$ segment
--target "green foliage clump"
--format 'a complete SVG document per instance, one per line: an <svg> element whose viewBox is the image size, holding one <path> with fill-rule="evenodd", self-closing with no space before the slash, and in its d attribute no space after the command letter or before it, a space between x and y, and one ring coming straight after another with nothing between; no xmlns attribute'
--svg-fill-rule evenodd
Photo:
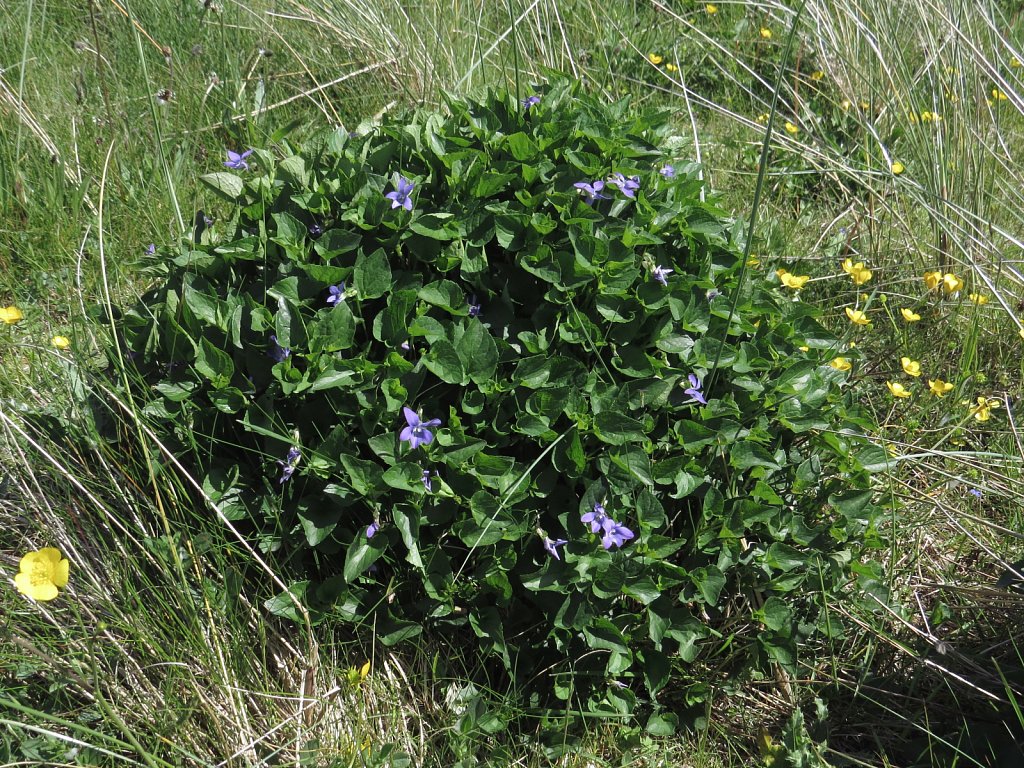
<svg viewBox="0 0 1024 768"><path fill-rule="evenodd" d="M465 633L526 680L538 673L561 697L589 697L591 707L621 713L668 687L672 674L699 660L723 655L740 674L778 663L793 668L801 640L842 631L824 606L851 581L851 564L876 537L869 470L886 462L848 401L844 374L828 365L838 341L815 320L815 312L746 265L743 228L702 198L697 167L665 168L666 114L631 116L626 103L606 104L575 85L556 83L528 106L506 95L448 102L450 115L422 112L353 135L341 129L299 148L256 149L246 170L208 174L207 185L228 203L224 217L162 257L163 279L120 323L148 416L189 462L209 497L291 575L291 593L314 614L373 626L381 643L392 644L424 631ZM409 441L405 409L428 422L432 440ZM574 186L625 175L591 202ZM290 596L278 595L267 606L285 616L294 610ZM694 682L685 693L690 704L708 695L708 685ZM394 190L410 180L409 211ZM609 518L585 524L597 504Z"/></svg>

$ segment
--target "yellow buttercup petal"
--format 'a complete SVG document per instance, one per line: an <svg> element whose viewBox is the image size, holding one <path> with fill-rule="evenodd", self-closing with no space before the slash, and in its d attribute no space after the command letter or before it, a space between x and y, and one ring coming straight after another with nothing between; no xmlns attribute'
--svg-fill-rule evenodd
<svg viewBox="0 0 1024 768"><path fill-rule="evenodd" d="M647 57L650 62L655 65L661 64L663 60L663 56L652 52L653 53L649 53Z"/></svg>
<svg viewBox="0 0 1024 768"><path fill-rule="evenodd" d="M712 15L717 14L718 10L717 6L713 4L705 4L705 10L707 14Z"/></svg>
<svg viewBox="0 0 1024 768"><path fill-rule="evenodd" d="M906 308L901 308L900 312L905 321L910 322L916 322L921 320L921 316L910 309Z"/></svg>
<svg viewBox="0 0 1024 768"><path fill-rule="evenodd" d="M784 124L784 130L791 135L795 135L799 132L799 128L791 122L787 121Z"/></svg>
<svg viewBox="0 0 1024 768"><path fill-rule="evenodd" d="M763 27L759 30L760 37L767 40L772 38L772 33L770 29Z"/></svg>
<svg viewBox="0 0 1024 768"><path fill-rule="evenodd" d="M7 324L13 324L22 320L24 316L19 307L13 306L0 307L0 322Z"/></svg>
<svg viewBox="0 0 1024 768"><path fill-rule="evenodd" d="M887 380L886 385L893 397L900 398L906 398L911 396L911 392L904 387L901 383L888 381Z"/></svg>
<svg viewBox="0 0 1024 768"><path fill-rule="evenodd" d="M895 175L899 175L903 173L906 167L899 161L895 161L890 165L891 172Z"/></svg>
<svg viewBox="0 0 1024 768"><path fill-rule="evenodd" d="M840 371L847 371L851 370L852 366L851 362L846 357L836 357L828 364L833 368Z"/></svg>
<svg viewBox="0 0 1024 768"><path fill-rule="evenodd" d="M960 290L964 285L963 281L951 273L945 273L942 278L942 287L944 292L948 294L954 293Z"/></svg>
<svg viewBox="0 0 1024 768"><path fill-rule="evenodd" d="M970 293L968 297L970 301L976 305L983 305L988 303L989 299L985 294Z"/></svg>
<svg viewBox="0 0 1024 768"><path fill-rule="evenodd" d="M845 310L846 315L852 323L863 326L870 324L870 321L864 312L860 310L856 310L848 307Z"/></svg>
<svg viewBox="0 0 1024 768"><path fill-rule="evenodd" d="M929 391L937 397L941 397L953 389L954 385L941 379L934 380L928 380Z"/></svg>
<svg viewBox="0 0 1024 768"><path fill-rule="evenodd" d="M919 377L921 374L921 362L915 361L908 357L901 357L901 367L906 374L915 377Z"/></svg>
<svg viewBox="0 0 1024 768"><path fill-rule="evenodd" d="M70 348L71 342L69 338L59 335L54 335L51 340L51 345L56 348L62 350L66 350Z"/></svg>

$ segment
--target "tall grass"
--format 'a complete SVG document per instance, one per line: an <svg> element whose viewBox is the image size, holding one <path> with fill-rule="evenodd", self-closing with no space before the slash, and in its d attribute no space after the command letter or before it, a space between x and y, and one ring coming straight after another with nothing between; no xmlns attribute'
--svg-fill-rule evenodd
<svg viewBox="0 0 1024 768"><path fill-rule="evenodd" d="M869 309L873 330L850 332L864 404L881 426L878 442L894 447L893 469L878 485L894 511L879 539L884 568L863 575L869 597L836 607L855 629L832 637L832 662L797 679L732 691L725 683L704 737L667 744L601 727L558 745L505 744L525 764L595 764L616 752L681 764L673 749L692 749L691 764L747 763L762 724L775 734L791 710L832 691L828 757L866 765L986 765L1017 750L1023 662L1012 637L1018 619L1021 535L1020 345L1024 95L1020 14L997 2L809 0L798 17L790 2L687 4L579 0L224 2L216 4L97 3L84 8L25 0L0 7L0 50L10 52L0 76L0 301L27 307L25 323L3 329L0 423L4 433L6 568L12 572L21 551L58 545L74 562L70 594L50 606L32 605L6 589L2 719L10 755L113 764L112 752L141 764L253 765L306 759L339 765L386 764L390 748L423 765L499 753L487 719L468 717L470 700L509 716L523 711L513 691L467 691L469 656L439 644L402 659L329 628L277 624L237 577L248 556L152 442L138 457L110 456L89 405L104 397L90 364L106 340L85 317L103 317L101 284L107 280L116 300L130 301L145 282L133 265L147 242L177 240L206 203L196 177L219 166L223 149L265 145L323 123L354 125L408 105L441 105L441 93L498 85L525 95L549 68L579 76L609 95L676 110L680 144L704 160L706 174L738 215L747 215L773 89L781 83L767 175L769 193L755 233L766 280L775 266L800 267L815 276L802 300L820 302L842 328L846 305ZM940 400L921 387L910 401L893 401L883 383L898 377L901 354L957 386ZM922 288L925 268L957 273L967 284L958 296L941 300ZM838 267L845 257L867 261L876 278L856 291ZM962 402L982 394L1002 401L992 422L977 423ZM96 225L100 178L109 152L103 232ZM57 332L74 337L73 351L59 354L47 342ZM370 659L373 669L364 682L348 683L350 671ZM914 306L925 319L908 327L897 308ZM795 55L781 60L785 37L797 25ZM451 664L429 663L441 647Z"/></svg>

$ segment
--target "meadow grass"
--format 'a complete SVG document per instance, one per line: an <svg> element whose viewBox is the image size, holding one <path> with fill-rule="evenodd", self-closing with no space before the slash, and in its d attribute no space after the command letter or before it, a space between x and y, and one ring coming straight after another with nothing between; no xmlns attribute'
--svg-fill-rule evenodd
<svg viewBox="0 0 1024 768"><path fill-rule="evenodd" d="M20 0L0 12L0 239L0 303L25 307L26 320L0 330L4 338L0 414L4 436L4 569L13 574L20 552L56 545L73 561L72 589L58 603L34 605L5 589L1 734L5 757L40 763L178 765L323 764L468 764L485 756L497 764L751 765L762 726L775 737L795 707L804 706L813 736L829 738L823 759L866 765L1018 765L1023 664L1013 634L1020 617L1019 571L1022 446L1017 428L1021 376L1022 118L1021 19L1009 4L807 2L717 3L596 3L589 0L259 3L50 3ZM351 126L407 105L440 105L442 93L496 85L525 93L549 68L584 78L608 96L675 110L682 156L699 157L710 186L737 216L749 216L765 131L772 130L763 201L752 246L766 280L780 267L813 277L799 299L820 304L851 343L852 380L894 458L878 486L893 512L879 539L881 568L870 574L878 604L835 606L859 630L833 639L828 663L800 677L736 689L712 667L707 672L722 690L701 733L656 740L635 729L529 712L514 690L483 687L470 653L433 638L399 656L374 647L371 634L276 621L238 576L252 554L204 507L152 441L140 440L140 456L109 455L103 444L104 415L133 413L132 404L112 402L95 370L108 306L131 302L149 279L136 266L148 242L174 242L210 204L197 177L219 167L225 147L269 146L326 124ZM954 273L966 283L955 295L925 290L924 270ZM1000 400L991 421L978 422L963 403L981 396ZM845 258L866 262L874 276L858 288L839 267ZM942 399L929 393L925 379L939 377L955 385ZM871 327L850 327L845 308L867 311ZM922 362L920 380L902 373L900 356ZM830 712L814 723L815 697L829 694ZM885 382L905 383L913 396L894 400ZM68 353L49 346L58 332L74 341ZM913 309L922 320L904 322L899 308ZM788 58L782 56L792 27L798 32ZM511 720L521 734L500 739Z"/></svg>

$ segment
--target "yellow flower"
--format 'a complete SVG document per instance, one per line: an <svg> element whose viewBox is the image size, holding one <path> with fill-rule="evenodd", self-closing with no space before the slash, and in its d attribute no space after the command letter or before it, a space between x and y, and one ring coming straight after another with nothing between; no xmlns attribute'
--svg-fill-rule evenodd
<svg viewBox="0 0 1024 768"><path fill-rule="evenodd" d="M849 111L852 106L852 102L848 99L844 99L840 104L841 108L845 111Z"/></svg>
<svg viewBox="0 0 1024 768"><path fill-rule="evenodd" d="M767 40L772 39L772 33L770 29L762 27L759 32L761 38Z"/></svg>
<svg viewBox="0 0 1024 768"><path fill-rule="evenodd" d="M915 377L919 377L921 374L921 367L920 362L916 361L904 356L905 357L901 357L901 365L904 372L908 375Z"/></svg>
<svg viewBox="0 0 1024 768"><path fill-rule="evenodd" d="M863 110L867 111L870 107L870 103L864 100L859 101L859 107Z"/></svg>
<svg viewBox="0 0 1024 768"><path fill-rule="evenodd" d="M920 320L921 316L910 309L906 308L901 308L900 312L902 316L906 322L916 322Z"/></svg>
<svg viewBox="0 0 1024 768"><path fill-rule="evenodd" d="M717 6L709 3L705 5L705 10L707 14L712 15L717 14L718 10Z"/></svg>
<svg viewBox="0 0 1024 768"><path fill-rule="evenodd" d="M671 72L675 72L678 68L677 66L672 63L667 63L665 69L666 67L666 71Z"/></svg>
<svg viewBox="0 0 1024 768"><path fill-rule="evenodd" d="M13 324L19 322L24 317L20 309L12 305L13 306L0 307L0 321L7 324Z"/></svg>
<svg viewBox="0 0 1024 768"><path fill-rule="evenodd" d="M987 398L979 395L976 400L976 405L971 405L970 412L978 422L987 422L991 417L991 409L999 407L1001 400L994 398ZM970 404L970 401L964 401L964 404Z"/></svg>
<svg viewBox="0 0 1024 768"><path fill-rule="evenodd" d="M871 270L866 269L863 262L854 263L849 257L841 264L842 268L851 278L855 285L862 285L871 279L872 275Z"/></svg>
<svg viewBox="0 0 1024 768"><path fill-rule="evenodd" d="M71 341L66 336L56 335L51 340L51 344L56 348L62 350L67 350L71 345Z"/></svg>
<svg viewBox="0 0 1024 768"><path fill-rule="evenodd" d="M40 550L27 553L20 560L20 572L15 576L15 583L20 593L38 601L47 601L58 597L58 587L67 586L69 573L69 560L63 559L57 548L47 547Z"/></svg>
<svg viewBox="0 0 1024 768"><path fill-rule="evenodd" d="M923 278L928 288L934 290L939 286L943 279L941 271L928 271L924 273Z"/></svg>
<svg viewBox="0 0 1024 768"><path fill-rule="evenodd" d="M962 288L964 284L962 280L961 280L951 273L945 273L942 278L942 286L945 293L950 294L957 292Z"/></svg>
<svg viewBox="0 0 1024 768"><path fill-rule="evenodd" d="M761 263L759 257L755 255L751 255L748 259L746 263L747 267L755 268L759 267Z"/></svg>
<svg viewBox="0 0 1024 768"><path fill-rule="evenodd" d="M864 312L860 310L856 310L846 307L845 312L851 322L857 325L869 325L870 321Z"/></svg>
<svg viewBox="0 0 1024 768"><path fill-rule="evenodd" d="M366 678L370 672L371 666L370 660L360 667L361 668L352 667L348 670L346 675L348 683L354 688L358 687Z"/></svg>
<svg viewBox="0 0 1024 768"><path fill-rule="evenodd" d="M989 299L986 295L974 293L970 293L968 297L970 301L976 305L983 305L988 303Z"/></svg>
<svg viewBox="0 0 1024 768"><path fill-rule="evenodd" d="M902 174L905 170L905 166L899 161L894 161L890 167L891 171L894 175L898 175Z"/></svg>
<svg viewBox="0 0 1024 768"><path fill-rule="evenodd" d="M791 122L787 121L784 124L785 131L791 135L795 135L799 132L799 128Z"/></svg>
<svg viewBox="0 0 1024 768"><path fill-rule="evenodd" d="M911 392L900 383L896 382L887 381L886 385L893 397L898 398L906 398L911 396Z"/></svg>
<svg viewBox="0 0 1024 768"><path fill-rule="evenodd" d="M851 362L846 357L835 357L829 364L830 366L839 371L847 371L851 370L852 366Z"/></svg>
<svg viewBox="0 0 1024 768"><path fill-rule="evenodd" d="M756 121L761 124L766 124L769 119L769 113L762 113L756 117Z"/></svg>
<svg viewBox="0 0 1024 768"><path fill-rule="evenodd" d="M1021 60L1014 56L1010 60L1010 66L1013 68L1021 68L1022 64Z"/></svg>
<svg viewBox="0 0 1024 768"><path fill-rule="evenodd" d="M786 287L795 290L801 289L810 279L809 275L801 276L797 276L790 273L784 269L779 269L776 273L779 278L781 283Z"/></svg>
<svg viewBox="0 0 1024 768"><path fill-rule="evenodd" d="M932 112L928 111L922 111L920 115L921 122L931 122L935 116Z"/></svg>
<svg viewBox="0 0 1024 768"><path fill-rule="evenodd" d="M817 70L811 73L810 78L813 81L821 81L824 77L824 71Z"/></svg>
<svg viewBox="0 0 1024 768"><path fill-rule="evenodd" d="M649 53L647 57L650 62L655 65L661 64L663 60L663 56L655 53Z"/></svg>
<svg viewBox="0 0 1024 768"><path fill-rule="evenodd" d="M997 88L993 88L992 93L991 91L993 100L1000 101L1008 100L1008 97L1006 93L1001 91Z"/></svg>
<svg viewBox="0 0 1024 768"><path fill-rule="evenodd" d="M810 351L810 347L805 345L802 345L798 347L799 350L806 353Z"/></svg>
<svg viewBox="0 0 1024 768"><path fill-rule="evenodd" d="M916 125L919 121L917 114L913 112L909 112L908 115L909 122Z"/></svg>
<svg viewBox="0 0 1024 768"><path fill-rule="evenodd" d="M937 397L941 397L953 389L954 385L939 378L935 380L928 380L929 391Z"/></svg>

